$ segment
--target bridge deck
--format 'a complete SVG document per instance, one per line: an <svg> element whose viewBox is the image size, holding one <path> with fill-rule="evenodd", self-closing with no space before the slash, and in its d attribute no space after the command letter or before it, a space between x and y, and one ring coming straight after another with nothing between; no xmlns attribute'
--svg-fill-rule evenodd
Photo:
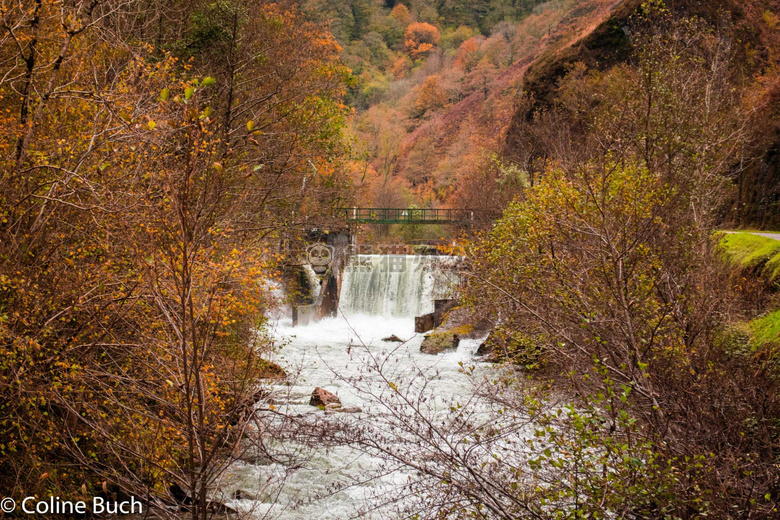
<svg viewBox="0 0 780 520"><path fill-rule="evenodd" d="M337 208L334 217L343 219L349 222L383 224L445 224L466 223L482 219L486 216L478 210L462 209L401 208Z"/></svg>

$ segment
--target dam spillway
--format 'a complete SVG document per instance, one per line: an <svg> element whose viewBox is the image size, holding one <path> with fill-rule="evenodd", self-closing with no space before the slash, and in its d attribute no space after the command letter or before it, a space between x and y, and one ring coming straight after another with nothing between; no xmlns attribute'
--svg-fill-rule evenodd
<svg viewBox="0 0 780 520"><path fill-rule="evenodd" d="M340 310L346 314L360 314L390 317L411 317L432 312L434 308L434 300L449 297L458 279L452 269L455 263L455 257L426 255L359 255L352 256L346 267L342 283L339 304Z"/></svg>

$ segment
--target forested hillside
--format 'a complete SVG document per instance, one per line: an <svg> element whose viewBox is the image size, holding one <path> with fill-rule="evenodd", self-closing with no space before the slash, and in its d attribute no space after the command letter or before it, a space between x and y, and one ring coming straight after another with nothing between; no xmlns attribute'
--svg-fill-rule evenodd
<svg viewBox="0 0 780 520"><path fill-rule="evenodd" d="M721 210L721 223L768 228L780 225L780 172L777 161L778 134L777 115L780 109L778 64L780 44L778 17L780 5L774 0L744 2L718 1L678 1L665 3L678 16L693 17L703 21L712 33L726 40L732 87L740 93L740 117L749 130L740 149L730 159L730 175L733 186ZM539 135L536 129L546 127L545 118L559 126L559 132L576 141L583 138L582 107L572 107L567 98L584 84L609 75L612 68L619 64L632 65L631 47L647 28L634 14L636 9L645 3L638 1L623 1L614 10L610 19L583 36L577 44L568 48L548 47L530 68L524 79L524 97L527 101L518 104L503 149L518 162L533 170L532 162L540 158L557 160L563 156L546 137Z"/></svg>
<svg viewBox="0 0 780 520"><path fill-rule="evenodd" d="M510 167L504 167L497 155L498 136L509 121L521 84L523 71L538 50L551 38L572 38L556 28L575 3L570 1L529 2L422 2L387 4L376 2L333 3L309 2L305 4L310 16L329 16L334 33L344 48L342 60L352 71L355 81L347 96L357 112L350 130L356 142L353 172L364 199L380 206L416 205L437 205L466 196L458 188L463 178L486 168L508 168L507 184L510 191L515 181ZM587 11L585 18L604 16L608 10L595 6Z"/></svg>
<svg viewBox="0 0 780 520"><path fill-rule="evenodd" d="M546 2L364 2L305 2L309 16L330 20L333 32L343 47L342 61L352 72L353 82L346 97L357 113L350 128L356 143L352 173L364 201L381 207L406 205L489 208L505 205L519 190L526 177L533 178L539 161L558 157L550 149L551 132L568 132L574 115L563 113L566 84L575 85L574 76L591 77L629 60L634 33L641 32L633 13L643 3L638 0L558 0ZM767 226L778 221L777 129L775 124L777 105L777 4L768 0L739 4L723 0L715 2L668 2L681 15L700 17L718 30L731 32L731 59L740 60L744 118L753 118L754 136L734 161L733 175L736 188L728 207L723 208L723 220L745 225L754 222ZM551 130L551 124L530 123L535 117L552 108L558 130Z"/></svg>

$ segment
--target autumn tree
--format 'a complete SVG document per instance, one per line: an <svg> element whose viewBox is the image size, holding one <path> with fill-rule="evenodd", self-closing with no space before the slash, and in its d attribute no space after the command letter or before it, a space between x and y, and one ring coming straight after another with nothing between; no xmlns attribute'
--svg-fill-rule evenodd
<svg viewBox="0 0 780 520"><path fill-rule="evenodd" d="M195 518L205 518L214 482L232 456L258 401L259 379L269 365L259 356L271 346L258 332L267 298L258 280L274 274L267 239L304 224L307 211L330 203L342 190L334 157L340 153L344 70L337 60L338 47L331 36L315 24L305 22L292 2L230 3L166 12L172 23L189 32L149 31L150 20L125 16L137 6L131 2L31 2L7 7L0 46L6 68L0 82L0 102L3 106L0 242L0 409L3 413L0 431L0 482L12 493L70 496L76 488L89 493L130 493L161 506L190 501ZM162 48L135 38L144 33Z"/></svg>
<svg viewBox="0 0 780 520"><path fill-rule="evenodd" d="M434 26L428 23L422 22L417 22L409 25L406 30L404 36L404 44L407 52L412 59L417 60L425 57L438 45L440 38L439 30Z"/></svg>
<svg viewBox="0 0 780 520"><path fill-rule="evenodd" d="M400 23L405 27L411 24L413 20L411 14L406 6L402 3L398 3L392 9L389 16L394 19Z"/></svg>
<svg viewBox="0 0 780 520"><path fill-rule="evenodd" d="M474 67L474 65L478 62L479 56L478 52L480 47L481 38L476 37L472 37L461 43L456 52L455 59L455 63L467 71Z"/></svg>
<svg viewBox="0 0 780 520"><path fill-rule="evenodd" d="M498 73L498 69L485 55L472 69L467 79L466 87L471 91L481 92L482 96L487 97L488 93L488 86Z"/></svg>
<svg viewBox="0 0 780 520"><path fill-rule="evenodd" d="M264 201L293 208L307 198L312 202L339 196L337 186L345 186L336 162L344 149L340 140L340 130L347 108L341 101L349 71L335 60L341 47L315 23L304 21L292 3L274 2L261 4L211 5L195 13L198 29L190 32L189 40L213 34L182 56L192 59L192 70L216 78L213 107L219 116L220 133L225 145L224 153L238 157L253 168L252 174L268 190L273 190L273 197L267 190L258 201L257 211L262 211ZM290 213L280 212L270 209L264 216L271 229L280 223L270 224L276 216L290 217ZM320 128L318 133L309 135L309 129Z"/></svg>
<svg viewBox="0 0 780 520"><path fill-rule="evenodd" d="M440 77L436 75L432 75L427 77L419 89L417 98L414 107L416 116L420 117L430 110L435 110L444 106L447 101L447 94L440 84Z"/></svg>
<svg viewBox="0 0 780 520"><path fill-rule="evenodd" d="M456 49L466 41L475 36L475 30L467 26L461 25L454 29L445 30L442 35L441 42L443 48Z"/></svg>

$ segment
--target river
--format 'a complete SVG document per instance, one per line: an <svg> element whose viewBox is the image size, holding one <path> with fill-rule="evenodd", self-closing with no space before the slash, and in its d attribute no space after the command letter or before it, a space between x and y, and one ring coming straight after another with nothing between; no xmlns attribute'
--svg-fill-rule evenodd
<svg viewBox="0 0 780 520"><path fill-rule="evenodd" d="M473 392L471 379L463 373L463 363L473 364L472 358L480 340L462 340L456 350L435 356L419 353L423 335L414 333L414 315L432 310L433 298L446 292L451 282L435 276L436 266L449 261L430 257L359 255L344 274L340 315L307 326L293 327L289 317L281 316L271 325L271 333L281 344L277 360L292 375L289 382L273 386L276 413L312 420L311 428L326 427L329 421L376 421L384 408L378 396L387 382L371 367L381 363L383 376L399 383L412 382L429 395L431 411L446 413L454 397L465 399ZM283 451L295 454L295 463L250 459L233 463L220 485L228 505L255 518L303 519L391 518L390 512L377 506L378 497L389 497L406 481L407 473L403 468L383 473L383 460L351 446L309 447L287 440ZM331 413L311 407L308 403L314 387L321 387L338 395L344 407L362 409L352 413ZM382 341L392 335L402 338L404 343Z"/></svg>

